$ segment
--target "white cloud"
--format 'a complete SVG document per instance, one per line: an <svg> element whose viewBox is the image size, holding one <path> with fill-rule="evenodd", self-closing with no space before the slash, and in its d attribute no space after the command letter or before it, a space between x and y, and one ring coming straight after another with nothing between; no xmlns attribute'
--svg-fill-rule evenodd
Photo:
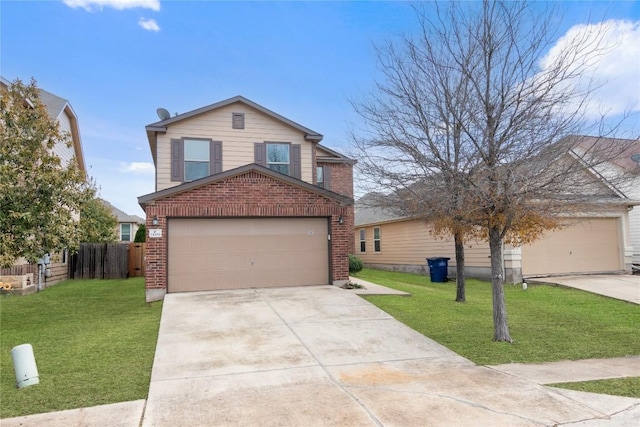
<svg viewBox="0 0 640 427"><path fill-rule="evenodd" d="M138 20L138 25L144 29L149 31L153 31L157 32L160 31L160 27L154 19L150 19L140 18L139 22Z"/></svg>
<svg viewBox="0 0 640 427"><path fill-rule="evenodd" d="M132 173L136 175L151 175L155 173L155 169L153 163L143 162L136 162L124 163L124 162L120 164L120 171L126 173Z"/></svg>
<svg viewBox="0 0 640 427"><path fill-rule="evenodd" d="M612 116L627 112L640 111L640 37L640 21L609 20L598 24L577 25L568 30L566 34L557 41L540 63L543 70L550 66L562 52L580 42L584 49L585 54L574 60L575 67L586 66L588 72L580 78L575 87L578 91L591 91L590 100L584 107L587 118L596 119L603 115Z"/></svg>
<svg viewBox="0 0 640 427"><path fill-rule="evenodd" d="M160 11L160 0L63 0L64 4L72 8L83 8L88 11L101 10L106 7L110 7L117 10L121 10L135 8L144 8L156 11Z"/></svg>

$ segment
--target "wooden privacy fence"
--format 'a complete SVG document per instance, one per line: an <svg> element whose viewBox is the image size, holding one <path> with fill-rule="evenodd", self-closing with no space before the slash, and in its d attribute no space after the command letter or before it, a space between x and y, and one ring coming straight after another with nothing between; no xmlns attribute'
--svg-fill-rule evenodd
<svg viewBox="0 0 640 427"><path fill-rule="evenodd" d="M71 256L69 260L69 278L74 279L119 279L127 277L128 269L128 262L129 244L123 244L82 243L77 253Z"/></svg>
<svg viewBox="0 0 640 427"><path fill-rule="evenodd" d="M82 243L77 253L69 257L69 278L74 279L118 279L132 277L144 276L145 268L145 243L124 243L112 244L90 243Z"/></svg>
<svg viewBox="0 0 640 427"><path fill-rule="evenodd" d="M7 268L0 268L0 276L18 276L25 275L30 273L34 274L34 276L38 274L38 268L37 264L27 264L23 265L12 266Z"/></svg>
<svg viewBox="0 0 640 427"><path fill-rule="evenodd" d="M129 246L129 262L128 273L129 277L139 277L145 275L145 243L131 243Z"/></svg>

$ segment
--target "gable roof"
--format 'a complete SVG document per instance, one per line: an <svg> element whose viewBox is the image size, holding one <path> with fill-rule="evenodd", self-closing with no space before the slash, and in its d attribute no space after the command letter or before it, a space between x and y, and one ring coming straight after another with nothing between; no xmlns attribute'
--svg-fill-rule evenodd
<svg viewBox="0 0 640 427"><path fill-rule="evenodd" d="M39 96L40 100L45 107L48 115L51 120L57 121L62 113L67 114L71 127L71 135L77 164L82 173L86 175L86 169L80 135L77 117L69 101L43 89L38 88ZM0 75L0 84L6 88L12 83ZM34 106L30 100L25 100L32 108Z"/></svg>
<svg viewBox="0 0 640 427"><path fill-rule="evenodd" d="M145 220L137 216L133 215L128 215L123 211L117 208L104 199L100 199L103 204L110 210L112 215L117 218L118 223L138 223L142 224L145 223Z"/></svg>
<svg viewBox="0 0 640 427"><path fill-rule="evenodd" d="M274 112L242 96L236 96L231 98L181 114L150 124L145 127L151 150L154 163L156 162L157 133L163 133L167 131L167 126L177 122L197 116L236 103L241 103L261 112L272 118L293 128L305 134L305 139L312 142L320 142L324 136Z"/></svg>
<svg viewBox="0 0 640 427"><path fill-rule="evenodd" d="M618 155L610 162L621 168L625 172L640 173L640 162L632 160L632 156L636 155L640 156L640 139L633 140L629 139L617 138L597 137L581 135L576 135L570 137L575 143L577 149L581 148L587 150L593 147L599 150L604 150L613 149L618 144L623 145Z"/></svg>
<svg viewBox="0 0 640 427"><path fill-rule="evenodd" d="M352 165L356 164L358 162L355 160L347 157L321 144L316 145L317 150L316 161L324 163L346 163ZM318 152L318 150L323 151L329 155L324 155Z"/></svg>
<svg viewBox="0 0 640 427"><path fill-rule="evenodd" d="M325 189L298 179L291 177L254 163L253 163L193 181L184 183L170 188L138 197L138 202L143 209L148 204L154 201L168 197L187 191L207 185L225 180L233 177L251 172L256 172L282 182L316 193L334 200L346 206L353 205L353 199Z"/></svg>

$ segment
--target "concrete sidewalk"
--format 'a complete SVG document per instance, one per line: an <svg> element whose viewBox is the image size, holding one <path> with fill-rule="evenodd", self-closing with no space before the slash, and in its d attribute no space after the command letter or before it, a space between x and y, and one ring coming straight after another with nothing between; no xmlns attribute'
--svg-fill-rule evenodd
<svg viewBox="0 0 640 427"><path fill-rule="evenodd" d="M584 275L549 277L524 279L530 283L547 283L570 287L637 304L640 304L640 275L634 275L626 274L624 275Z"/></svg>
<svg viewBox="0 0 640 427"><path fill-rule="evenodd" d="M604 359L588 359L572 361L564 361L536 364L527 364L515 363L491 366L489 368L521 378L533 381L539 384L546 384L576 382L629 377L640 377L640 356L631 356L627 357Z"/></svg>

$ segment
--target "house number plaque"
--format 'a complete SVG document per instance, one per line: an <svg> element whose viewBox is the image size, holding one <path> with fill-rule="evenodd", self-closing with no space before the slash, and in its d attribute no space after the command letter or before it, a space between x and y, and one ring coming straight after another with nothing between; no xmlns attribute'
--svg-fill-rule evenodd
<svg viewBox="0 0 640 427"><path fill-rule="evenodd" d="M149 229L149 237L152 238L161 238L162 236L162 229Z"/></svg>

